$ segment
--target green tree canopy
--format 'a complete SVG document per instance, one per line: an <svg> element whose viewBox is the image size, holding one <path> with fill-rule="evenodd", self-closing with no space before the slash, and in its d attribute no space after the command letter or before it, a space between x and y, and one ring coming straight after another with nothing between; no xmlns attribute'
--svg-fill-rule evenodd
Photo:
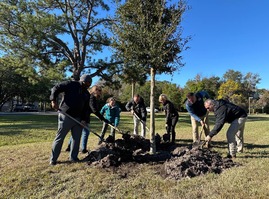
<svg viewBox="0 0 269 199"><path fill-rule="evenodd" d="M182 15L186 9L186 6L183 1L180 1L175 4L169 4L164 0L147 0L143 1L139 0L129 0L119 7L116 13L116 17L117 21L112 30L115 35L114 47L116 48L118 56L123 58L125 64L128 66L129 63L139 63L144 67L140 74L144 74L144 71L149 74L151 79L150 106L152 114L150 116L151 146L151 152L155 153L155 125L154 110L155 106L154 102L155 96L155 75L163 73L172 73L177 69L182 66L180 54L184 48L187 41L181 38L181 27L179 26L181 21Z"/></svg>
<svg viewBox="0 0 269 199"><path fill-rule="evenodd" d="M75 79L79 78L80 74L84 69L93 76L99 75L108 80L109 76L103 72L108 68L117 64L113 59L108 60L101 58L95 61L92 57L101 52L105 47L110 45L110 39L107 35L105 30L111 19L105 17L105 13L109 10L109 6L102 0L85 0L81 1L71 0L66 1L64 0L20 0L16 1L2 0L0 4L0 49L6 53L15 55L21 58L26 58L33 62L30 66L35 67L39 67L39 71L50 70L56 73L59 71L70 71ZM52 66L53 70L50 69Z"/></svg>

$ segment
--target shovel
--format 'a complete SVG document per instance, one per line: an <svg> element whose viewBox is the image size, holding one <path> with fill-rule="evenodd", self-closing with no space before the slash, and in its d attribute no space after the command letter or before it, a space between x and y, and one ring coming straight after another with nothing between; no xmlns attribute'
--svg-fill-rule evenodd
<svg viewBox="0 0 269 199"><path fill-rule="evenodd" d="M125 133L121 130L115 126L109 123L105 123L107 124L112 128L114 129L118 132L123 135L128 134L129 134L129 131L125 132ZM100 119L96 116L94 116L98 119Z"/></svg>
<svg viewBox="0 0 269 199"><path fill-rule="evenodd" d="M68 117L80 125L84 128L88 130L90 132L91 132L95 135L103 142L104 142L106 141L102 139L100 135L96 133L91 130L90 129L90 128L84 125L79 121L73 117L66 113L62 111L60 110L62 109L58 109L58 112Z"/></svg>
<svg viewBox="0 0 269 199"><path fill-rule="evenodd" d="M145 128L150 132L149 128L147 127L145 122L139 117L138 116L134 111L133 114L144 126L145 124Z"/></svg>
<svg viewBox="0 0 269 199"><path fill-rule="evenodd" d="M129 134L129 131L125 132L124 132L115 126L109 123L108 124L109 126L114 129L118 132L123 135L128 134Z"/></svg>
<svg viewBox="0 0 269 199"><path fill-rule="evenodd" d="M200 148L204 146L206 142L205 141L201 142L201 136L204 129L204 126L206 125L202 125L201 130L200 132L198 141L194 142L192 146L193 148L197 148L195 147Z"/></svg>

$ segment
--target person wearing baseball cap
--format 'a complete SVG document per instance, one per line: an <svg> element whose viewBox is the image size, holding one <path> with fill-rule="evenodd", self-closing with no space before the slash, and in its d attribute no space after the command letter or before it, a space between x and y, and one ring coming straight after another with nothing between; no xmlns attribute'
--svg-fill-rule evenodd
<svg viewBox="0 0 269 199"><path fill-rule="evenodd" d="M58 130L52 146L52 151L50 161L50 165L56 165L58 157L59 157L65 137L70 130L73 138L72 144L70 148L70 153L69 157L70 161L75 162L79 161L78 157L80 140L83 127L69 117L68 115L74 118L80 122L85 125L87 124L88 112L88 104L90 95L87 89L89 88L92 82L92 79L90 75L85 74L81 76L79 81L73 81L71 80L62 82L56 85L51 89L51 93L50 97L51 103L52 108L59 112L58 119ZM58 98L60 93L64 93L61 99L60 105L58 105Z"/></svg>

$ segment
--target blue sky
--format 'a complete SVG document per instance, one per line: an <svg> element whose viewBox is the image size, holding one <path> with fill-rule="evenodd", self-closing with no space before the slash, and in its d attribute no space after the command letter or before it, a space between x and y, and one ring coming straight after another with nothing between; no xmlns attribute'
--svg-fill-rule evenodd
<svg viewBox="0 0 269 199"><path fill-rule="evenodd" d="M203 77L217 76L222 77L225 72L230 69L241 72L244 76L248 72L259 74L262 80L256 87L269 89L269 82L268 78L269 70L269 25L268 21L269 17L269 0L186 0L187 4L192 8L185 12L182 24L184 36L192 36L192 40L188 44L190 49L182 53L185 66L178 71L175 72L173 76L169 75L160 75L155 78L158 80L166 80L184 87L185 83L190 79L193 79L198 73Z"/></svg>

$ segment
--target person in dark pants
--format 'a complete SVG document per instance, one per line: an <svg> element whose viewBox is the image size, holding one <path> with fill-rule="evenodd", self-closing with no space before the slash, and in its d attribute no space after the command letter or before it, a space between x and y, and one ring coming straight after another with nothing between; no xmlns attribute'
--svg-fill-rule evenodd
<svg viewBox="0 0 269 199"><path fill-rule="evenodd" d="M125 107L127 111L129 111L133 114L134 128L134 135L137 135L138 133L138 128L139 122L141 125L141 135L142 137L146 137L146 124L147 114L146 107L144 101L144 100L139 94L135 94L132 100L131 100L127 103Z"/></svg>
<svg viewBox="0 0 269 199"><path fill-rule="evenodd" d="M92 80L90 75L82 75L79 81L66 81L56 85L52 88L50 97L52 109L53 108L60 111L58 115L58 130L52 146L52 151L50 161L50 165L56 165L58 157L59 157L65 137L70 130L73 137L74 141L71 146L69 159L74 162L79 161L78 157L79 147L80 140L83 127L75 121L71 119L68 115L74 118L79 121L84 125L86 125L87 116L88 110L88 104L90 96L87 90L91 84ZM59 107L56 99L60 93L63 93L61 102Z"/></svg>
<svg viewBox="0 0 269 199"><path fill-rule="evenodd" d="M170 143L171 135L172 133L172 143L175 143L175 139L176 135L175 128L178 121L178 116L179 118L178 112L174 106L174 105L168 98L165 94L161 94L159 97L159 102L163 104L163 107L165 112L166 120L165 120L167 135L168 133L168 139L167 139ZM164 136L164 140L166 141L166 139Z"/></svg>
<svg viewBox="0 0 269 199"><path fill-rule="evenodd" d="M205 108L209 111L214 113L216 119L214 127L206 138L206 141L210 142L213 136L214 136L221 130L225 123L230 123L230 125L226 133L227 138L228 142L228 157L233 158L235 158L237 152L243 152L243 138L245 123L247 119L247 114L245 110L238 106L225 100L217 100L207 99L204 103Z"/></svg>
<svg viewBox="0 0 269 199"><path fill-rule="evenodd" d="M192 131L193 135L193 141L194 143L199 141L202 139L201 138L198 132L198 124L200 123L203 129L206 138L210 131L209 128L209 124L208 113L205 107L204 106L204 99L208 99L209 97L208 93L204 91L198 91L200 92L193 93L191 92L187 94L186 108L191 118ZM210 144L208 143L207 145L209 146Z"/></svg>

